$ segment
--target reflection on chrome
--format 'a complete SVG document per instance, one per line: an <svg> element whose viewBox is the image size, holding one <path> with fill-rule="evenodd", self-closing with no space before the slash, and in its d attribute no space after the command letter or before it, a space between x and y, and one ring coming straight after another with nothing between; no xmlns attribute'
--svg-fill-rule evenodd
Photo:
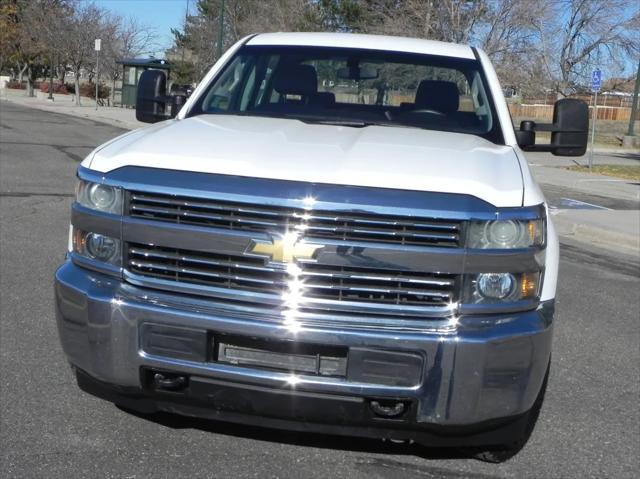
<svg viewBox="0 0 640 479"><path fill-rule="evenodd" d="M115 297L111 299L111 303L116 307L120 307L123 303L123 300L119 298Z"/></svg>
<svg viewBox="0 0 640 479"><path fill-rule="evenodd" d="M284 308L283 315L285 319L283 323L289 332L294 334L298 332L303 328L298 318L298 312L304 301L304 282L300 277L302 273L302 268L296 263L296 259L292 256L293 262L286 264L286 271L288 275L286 290L282 295L283 304ZM298 231L287 231L283 237L283 243L291 247L302 242L301 237L301 230L305 229L307 225L298 225ZM310 208L315 203L315 199L308 197L303 200L306 208ZM311 216L305 213L302 217L306 221Z"/></svg>
<svg viewBox="0 0 640 479"><path fill-rule="evenodd" d="M452 313L447 322L447 326L451 328L455 328L457 325L459 320L459 316L460 315L456 314L458 308L458 304L453 302L449 302L446 306L448 310Z"/></svg>
<svg viewBox="0 0 640 479"><path fill-rule="evenodd" d="M304 198L303 198L302 202L305 209L311 209L315 204L317 200L313 197L312 196L308 196Z"/></svg>
<svg viewBox="0 0 640 479"><path fill-rule="evenodd" d="M297 376L293 374L289 376L285 380L287 384L293 387L302 382L302 380Z"/></svg>

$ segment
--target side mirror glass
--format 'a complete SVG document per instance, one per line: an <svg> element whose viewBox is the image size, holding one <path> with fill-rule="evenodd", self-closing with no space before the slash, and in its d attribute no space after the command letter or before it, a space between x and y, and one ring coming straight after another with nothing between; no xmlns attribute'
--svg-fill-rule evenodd
<svg viewBox="0 0 640 479"><path fill-rule="evenodd" d="M555 148L553 154L559 156L583 156L586 152L588 140L589 120L588 106L585 102L574 99L563 99L556 102L554 107L553 123L557 130L552 130L551 143Z"/></svg>
<svg viewBox="0 0 640 479"><path fill-rule="evenodd" d="M587 149L589 120L588 107L584 101L573 99L563 99L557 101L554 106L553 124L537 124L532 121L521 121L520 129L516 133L516 138L519 146L526 151L546 151L558 156L581 156L585 154ZM551 131L551 144L535 144L536 132Z"/></svg>
<svg viewBox="0 0 640 479"><path fill-rule="evenodd" d="M166 92L166 76L161 70L146 70L141 75L138 84L136 103L136 119L142 122L153 123L167 119L168 117L165 112L165 105L167 101Z"/></svg>

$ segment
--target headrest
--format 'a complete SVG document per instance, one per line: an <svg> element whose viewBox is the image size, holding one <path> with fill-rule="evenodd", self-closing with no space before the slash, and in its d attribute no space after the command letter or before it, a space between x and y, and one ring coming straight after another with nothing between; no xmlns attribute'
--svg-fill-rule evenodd
<svg viewBox="0 0 640 479"><path fill-rule="evenodd" d="M422 80L419 85L416 93L415 104L415 109L422 110L426 109L433 110L444 113L453 112L457 111L459 106L459 91L457 86L454 82L431 80Z"/></svg>
<svg viewBox="0 0 640 479"><path fill-rule="evenodd" d="M334 93L330 92L322 91L324 92L318 92L310 98L310 103L316 105L320 105L326 107L334 106L336 102Z"/></svg>
<svg viewBox="0 0 640 479"><path fill-rule="evenodd" d="M274 76L274 89L280 94L288 94L306 96L316 94L318 86L317 75L315 68L311 65L295 64L288 64L279 67Z"/></svg>

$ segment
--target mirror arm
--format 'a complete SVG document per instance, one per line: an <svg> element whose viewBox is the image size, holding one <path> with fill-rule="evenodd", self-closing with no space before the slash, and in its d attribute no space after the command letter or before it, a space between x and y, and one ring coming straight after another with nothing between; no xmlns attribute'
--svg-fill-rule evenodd
<svg viewBox="0 0 640 479"><path fill-rule="evenodd" d="M582 146L578 144L556 145L558 144L537 144L535 145L523 146L520 148L524 151L548 152L552 152L555 149L559 147L568 148L579 148Z"/></svg>
<svg viewBox="0 0 640 479"><path fill-rule="evenodd" d="M163 96L151 97L142 97L144 100L153 102L170 106L172 105L174 97L167 95ZM163 114L161 115L154 115L154 117L163 120L170 119L175 117L171 115Z"/></svg>

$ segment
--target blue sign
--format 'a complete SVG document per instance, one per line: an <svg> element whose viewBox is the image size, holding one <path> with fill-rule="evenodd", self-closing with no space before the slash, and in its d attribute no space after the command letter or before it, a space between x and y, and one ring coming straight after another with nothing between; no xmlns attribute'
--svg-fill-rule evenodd
<svg viewBox="0 0 640 479"><path fill-rule="evenodd" d="M596 92L600 91L601 87L602 79L602 74L601 70L595 70L592 72L591 83L591 88L592 92Z"/></svg>

